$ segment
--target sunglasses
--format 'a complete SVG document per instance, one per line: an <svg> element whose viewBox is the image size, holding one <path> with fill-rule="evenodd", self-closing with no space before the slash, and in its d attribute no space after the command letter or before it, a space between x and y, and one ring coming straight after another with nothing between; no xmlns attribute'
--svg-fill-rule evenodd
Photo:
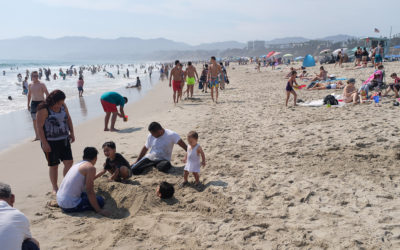
<svg viewBox="0 0 400 250"><path fill-rule="evenodd" d="M38 77L38 75L32 75L32 77Z"/></svg>

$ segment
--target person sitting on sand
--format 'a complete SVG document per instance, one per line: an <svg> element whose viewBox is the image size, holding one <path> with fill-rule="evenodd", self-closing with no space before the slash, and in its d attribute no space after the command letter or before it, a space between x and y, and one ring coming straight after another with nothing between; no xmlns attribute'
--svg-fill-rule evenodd
<svg viewBox="0 0 400 250"><path fill-rule="evenodd" d="M347 82L347 84L344 88L343 93L343 99L345 103L350 103L357 104L358 100L358 92L355 87L355 80L354 78L350 78Z"/></svg>
<svg viewBox="0 0 400 250"><path fill-rule="evenodd" d="M199 178L200 168L202 165L203 167L206 165L204 152L201 147L197 142L198 142L198 133L194 131L190 131L187 137L188 143L189 144L187 152L184 159L184 163L186 163L184 170L184 183L183 181L182 186L188 185L188 179L189 173L193 173L193 175L195 178L195 184L197 188L200 184Z"/></svg>
<svg viewBox="0 0 400 250"><path fill-rule="evenodd" d="M115 129L115 124L117 116L120 116L126 123L127 119L124 112L124 105L128 102L127 98L120 95L119 93L115 92L105 92L101 97L101 102L104 112L106 112L105 120L105 124L104 131L117 131L119 130ZM111 114L112 114L111 121L111 125L110 129L108 129L108 125ZM117 107L118 106L120 106L120 111L118 114Z"/></svg>
<svg viewBox="0 0 400 250"><path fill-rule="evenodd" d="M300 78L302 80L308 80L312 78L307 76L309 75L308 74L306 70L301 71L303 72L297 77Z"/></svg>
<svg viewBox="0 0 400 250"><path fill-rule="evenodd" d="M342 89L346 86L341 82L343 81L339 81L336 83L317 83L312 87L305 90L316 90L333 89Z"/></svg>
<svg viewBox="0 0 400 250"><path fill-rule="evenodd" d="M83 154L83 161L72 166L66 176L65 176L57 193L57 203L62 210L66 213L81 212L89 210L93 210L98 213L104 216L108 216L111 214L106 210L102 209L104 205L104 201L103 197L95 195L94 186L94 181L96 173L96 168L93 166L96 164L98 152L96 148L92 147L85 147ZM82 191L86 189L86 193Z"/></svg>
<svg viewBox="0 0 400 250"><path fill-rule="evenodd" d="M316 77L315 77L310 81L325 81L327 78L327 74L328 72L324 70L324 68L322 65L320 68L320 72L318 75L316 72Z"/></svg>
<svg viewBox="0 0 400 250"><path fill-rule="evenodd" d="M142 149L136 162L136 163L131 166L132 174L137 175L141 174L144 170L150 167L155 166L158 170L163 172L167 172L172 166L170 162L173 148L176 143L183 149L187 152L187 145L183 141L178 134L170 130L162 128L160 124L156 122L152 122L149 126L148 129L150 133L147 138L145 145ZM148 155L147 153L150 148L150 152Z"/></svg>
<svg viewBox="0 0 400 250"><path fill-rule="evenodd" d="M165 182L161 182L159 186L157 187L156 191L156 195L162 199L169 199L173 197L175 191L173 185L169 183L164 181Z"/></svg>
<svg viewBox="0 0 400 250"><path fill-rule="evenodd" d="M391 76L391 77L394 81L394 83L393 84L389 84L389 88L386 89L386 91L383 96L387 96L388 93L392 90L395 94L395 98L399 98L400 84L400 79L397 75L396 73L392 73Z"/></svg>
<svg viewBox="0 0 400 250"><path fill-rule="evenodd" d="M95 179L96 179L104 175L108 171L112 176L107 179L110 181L115 181L119 182L123 180L129 179L132 175L129 162L120 154L116 152L116 146L113 141L109 141L104 143L102 147L104 154L107 158L104 164L104 169L97 174L96 173Z"/></svg>
<svg viewBox="0 0 400 250"><path fill-rule="evenodd" d="M294 97L294 106L297 106L297 102L296 104L297 99L297 95L295 91L294 92L293 84L296 84L296 86L298 85L296 81L297 72L296 71L292 71L291 77L287 83L286 88L286 108L288 105L288 103L291 93Z"/></svg>
<svg viewBox="0 0 400 250"><path fill-rule="evenodd" d="M15 200L15 196L11 191L11 187L7 184L0 182L0 244L1 244L0 248L6 250L20 249L33 250L39 250L40 246L38 241L31 236L29 221L25 215L18 210L13 207Z"/></svg>

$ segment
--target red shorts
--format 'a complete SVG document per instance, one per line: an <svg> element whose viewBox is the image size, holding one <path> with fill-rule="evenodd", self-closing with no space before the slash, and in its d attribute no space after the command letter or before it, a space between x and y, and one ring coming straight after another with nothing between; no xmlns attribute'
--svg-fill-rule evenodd
<svg viewBox="0 0 400 250"><path fill-rule="evenodd" d="M104 100L101 100L101 103L104 111L107 112L118 112L117 109L117 108L116 104L113 104Z"/></svg>
<svg viewBox="0 0 400 250"><path fill-rule="evenodd" d="M182 89L181 86L181 81L177 81L173 80L172 83L173 90L174 92L176 91L180 91Z"/></svg>

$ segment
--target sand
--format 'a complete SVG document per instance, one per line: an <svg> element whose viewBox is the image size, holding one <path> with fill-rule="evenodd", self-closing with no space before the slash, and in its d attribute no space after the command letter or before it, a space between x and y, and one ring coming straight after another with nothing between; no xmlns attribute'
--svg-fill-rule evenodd
<svg viewBox="0 0 400 250"><path fill-rule="evenodd" d="M371 104L346 106L342 108L284 107L287 67L273 71L263 68L261 73L257 73L254 65L240 66L232 65L229 69L231 84L220 94L220 104L213 104L209 96L196 90L194 100L184 102L175 107L172 103L172 92L163 81L140 102L128 106L129 123L116 123L123 133L102 133L103 119L99 118L76 127L76 142L72 145L75 161L79 160L84 146L100 146L105 140L114 140L117 144L117 150L133 163L144 143L147 135L146 127L152 121L158 121L166 128L174 130L186 140L185 135L191 130L197 130L208 164L202 171L203 190L198 191L191 187L178 188L182 180L184 151L175 146L172 163L175 167L167 174L152 170L144 175L132 177L128 184L110 183L103 178L96 182L96 190L106 197L106 208L113 211L112 218L105 218L91 212L71 216L64 214L57 208L48 208L45 203L54 198L47 194L50 189L46 164L38 143L27 143L0 154L2 165L2 180L11 184L17 197L16 207L20 209L30 218L32 233L41 243L43 249L229 249L360 248L369 249L378 248L400 248L399 191L398 182L400 178L397 167L400 156L399 127L399 107L393 107L391 98L385 98L379 108ZM346 70L329 65L327 70L339 77L356 77L358 85L372 73L374 69ZM159 182L164 180L174 183L176 189L175 198L162 201L154 195ZM297 91L299 98L305 101L322 98L336 91L329 90L313 91ZM400 63L385 63L387 75L399 71ZM96 167L99 171L105 159L101 153ZM309 72L317 72L319 68L313 67Z"/></svg>

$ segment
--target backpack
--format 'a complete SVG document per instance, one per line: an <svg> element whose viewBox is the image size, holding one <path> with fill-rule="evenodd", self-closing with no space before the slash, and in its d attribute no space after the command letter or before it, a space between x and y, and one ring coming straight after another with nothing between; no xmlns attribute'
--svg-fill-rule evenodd
<svg viewBox="0 0 400 250"><path fill-rule="evenodd" d="M325 97L323 101L324 105L325 105L329 103L331 105L338 105L338 102L336 98L332 95L329 95Z"/></svg>

